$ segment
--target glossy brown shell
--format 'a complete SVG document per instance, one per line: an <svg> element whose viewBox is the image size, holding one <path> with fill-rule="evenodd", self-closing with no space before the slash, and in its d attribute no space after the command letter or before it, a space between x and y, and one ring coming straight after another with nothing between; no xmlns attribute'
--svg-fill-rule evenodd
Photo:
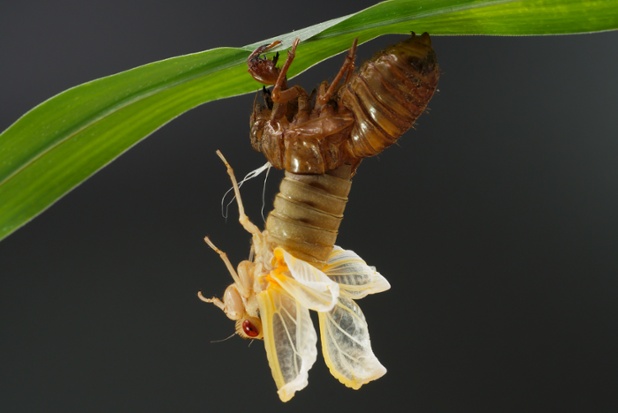
<svg viewBox="0 0 618 413"><path fill-rule="evenodd" d="M268 92L264 91L264 104L255 103L251 119L251 142L254 149L263 153L273 166L290 172L304 174L321 174L345 164L351 165L353 170L363 158L376 155L392 144L406 131L411 128L415 121L423 112L436 89L439 76L439 69L428 33L419 36L415 35L380 52L363 64L358 72L345 74L345 79L334 95L325 102L318 101L330 85L325 81L319 86L317 103L314 94L310 96L299 86L294 86L299 99L281 103L272 101ZM353 64L344 64L339 73L354 69ZM270 64L270 70L275 70L273 62L261 60L262 65ZM354 47L347 58L354 60Z"/></svg>
<svg viewBox="0 0 618 413"><path fill-rule="evenodd" d="M428 33L418 36L414 36L388 48L364 63L360 68L339 91L338 102L353 113L355 121L349 139L345 140L346 152L350 158L363 158L376 155L395 142L404 133L411 128L416 120L425 110L436 89L439 77L439 69L434 51Z"/></svg>
<svg viewBox="0 0 618 413"><path fill-rule="evenodd" d="M318 111L314 106L306 117L299 117L296 104L286 103L283 111L280 105L278 109L284 113L281 117L272 118L273 110L267 106L263 106L256 103L251 118L251 144L254 149L263 153L269 162L276 168L295 173L314 174L322 174L343 164L345 154L342 154L343 144L350 136L354 122L352 113L345 109L339 114L331 101Z"/></svg>

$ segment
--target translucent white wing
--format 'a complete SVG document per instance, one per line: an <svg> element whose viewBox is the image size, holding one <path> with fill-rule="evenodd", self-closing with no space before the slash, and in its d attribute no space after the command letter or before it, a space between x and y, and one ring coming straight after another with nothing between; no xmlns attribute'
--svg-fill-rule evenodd
<svg viewBox="0 0 618 413"><path fill-rule="evenodd" d="M332 375L345 385L354 389L359 389L362 385L379 378L386 373L386 369L378 360L372 351L367 324L363 313L353 300L341 296L337 305L329 312L318 312L319 318L322 350L325 361Z"/></svg>
<svg viewBox="0 0 618 413"><path fill-rule="evenodd" d="M364 297L369 294L381 292L389 289L390 285L386 279L376 271L375 267L368 266L363 259L351 250L343 250L340 246L335 246L323 271L326 275L340 286L340 295L354 299L359 299Z"/></svg>
<svg viewBox="0 0 618 413"><path fill-rule="evenodd" d="M291 255L281 248L275 249L275 256L282 253L284 261L288 268L289 272L277 275L277 271L273 271L271 275L281 287L306 308L316 311L330 311L336 304L340 288L338 284L332 280L325 274L310 264Z"/></svg>
<svg viewBox="0 0 618 413"><path fill-rule="evenodd" d="M262 324L265 348L270 368L278 390L278 395L283 402L290 400L296 392L307 386L308 382L308 372L316 360L317 350L317 336L310 317L308 310L276 285L271 285L268 289L258 294L258 300Z"/></svg>

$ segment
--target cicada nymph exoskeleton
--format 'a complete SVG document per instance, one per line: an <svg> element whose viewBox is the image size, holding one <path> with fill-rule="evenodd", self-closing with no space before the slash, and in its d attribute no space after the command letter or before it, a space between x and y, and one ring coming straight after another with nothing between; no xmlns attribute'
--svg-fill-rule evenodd
<svg viewBox="0 0 618 413"><path fill-rule="evenodd" d="M249 260L242 261L236 270L225 254L206 237L206 241L221 257L235 282L226 289L222 299L199 296L202 300L216 305L231 319L236 321L236 333L242 337L252 339L263 338L270 368L282 401L290 401L295 392L307 386L308 371L316 360L317 336L309 314L309 309L318 312L323 356L333 376L347 386L355 389L382 376L386 371L372 351L367 324L362 312L355 301L367 295L387 290L390 286L386 279L354 253L333 245L349 191L349 173L343 177L329 174L308 176L300 180L288 177L283 180L273 211L267 219L266 230L260 231L245 214L238 186L232 169L223 156L219 153L227 168L234 190L239 209L239 222L252 235L252 249ZM314 230L323 225L324 217L319 215L331 215L330 230L335 236L326 235L324 243L317 234L315 239L296 239L295 231L305 234L310 226Z"/></svg>
<svg viewBox="0 0 618 413"><path fill-rule="evenodd" d="M356 49L356 40L348 53L341 69L331 83L323 82L316 93L309 94L299 85L288 87L285 76L295 56L298 38L293 44L285 62L280 69L276 67L278 56L269 61L260 55L276 46L279 42L257 48L249 58L249 71L256 80L273 86L272 90L264 92L264 104L255 103L251 119L251 140L253 148L263 153L273 166L295 173L323 173L349 163L354 169L363 158L376 155L392 144L413 125L416 120L425 110L436 89L439 77L439 69L428 33L418 36L413 33L411 37L380 52L366 62L355 73L354 64Z"/></svg>
<svg viewBox="0 0 618 413"><path fill-rule="evenodd" d="M258 48L248 58L249 72L257 81L273 86L272 90L264 90L264 105L260 104L256 99L250 121L251 130L250 135L252 147L263 154L274 167L294 173L311 174L321 174L347 163L357 165L358 161L348 160L341 151L342 143L349 138L354 122L353 114L349 110L338 106L334 97L341 78L353 72L356 47L355 42L335 80L330 85L324 81L315 93L309 94L299 85L288 87L286 79L287 72L294 58L299 39L295 40L281 69L276 67L278 55L271 60L263 58L261 54L280 43L277 42Z"/></svg>

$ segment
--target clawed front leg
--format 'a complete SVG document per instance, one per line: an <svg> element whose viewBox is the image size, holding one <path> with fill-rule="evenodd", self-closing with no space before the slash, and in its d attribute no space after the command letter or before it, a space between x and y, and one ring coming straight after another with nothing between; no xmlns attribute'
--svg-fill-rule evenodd
<svg viewBox="0 0 618 413"><path fill-rule="evenodd" d="M277 80L279 76L279 70L276 66L278 59L278 53L270 60L261 57L261 54L265 53L282 43L278 40L277 40L270 44L261 46L254 50L247 59L248 71L255 80L261 83L269 85L274 84Z"/></svg>
<svg viewBox="0 0 618 413"><path fill-rule="evenodd" d="M197 295L200 300L207 303L212 304L213 304L220 309L225 312L226 308L224 303L218 298L216 297L208 298L204 297L201 291L198 291Z"/></svg>

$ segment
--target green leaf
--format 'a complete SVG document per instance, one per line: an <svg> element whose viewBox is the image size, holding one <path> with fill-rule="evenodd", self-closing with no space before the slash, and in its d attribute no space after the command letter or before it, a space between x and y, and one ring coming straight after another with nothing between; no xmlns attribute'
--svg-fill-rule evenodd
<svg viewBox="0 0 618 413"><path fill-rule="evenodd" d="M44 102L27 113L0 135L0 240L46 209L66 193L141 140L177 116L199 105L210 101L255 91L260 87L246 72L246 58L254 48L274 39L268 39L240 48L220 48L156 62L74 87ZM356 36L361 43L384 34L403 34L426 31L434 35L536 35L582 33L618 29L618 0L593 1L565 0L490 1L483 0L393 0L383 2L355 14L336 19L277 37L284 42L281 48L287 48L297 36L302 40L290 75L295 75L313 65L348 48Z"/></svg>

